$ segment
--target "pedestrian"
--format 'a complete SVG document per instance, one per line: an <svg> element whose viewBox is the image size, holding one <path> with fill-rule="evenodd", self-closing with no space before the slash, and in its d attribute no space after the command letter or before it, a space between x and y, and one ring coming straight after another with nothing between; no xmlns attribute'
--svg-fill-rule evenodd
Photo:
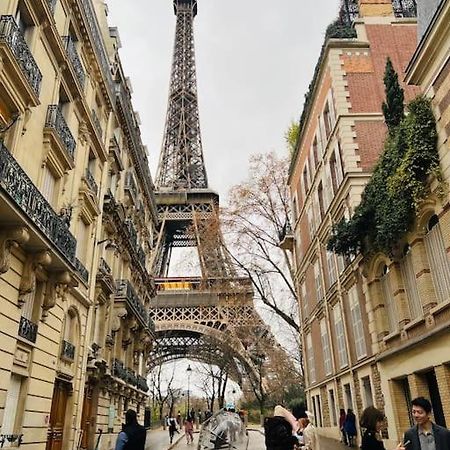
<svg viewBox="0 0 450 450"><path fill-rule="evenodd" d="M182 424L182 416L180 411L178 411L177 415L177 419L178 427L181 428Z"/></svg>
<svg viewBox="0 0 450 450"><path fill-rule="evenodd" d="M313 424L314 415L309 411L305 411L306 417L299 418L300 427L303 433L304 447L305 450L319 450L319 443L317 434L317 430Z"/></svg>
<svg viewBox="0 0 450 450"><path fill-rule="evenodd" d="M265 440L266 450L293 450L298 444L298 439L295 435L299 428L299 425L296 419L291 413L281 406L277 405L274 410L274 417L267 417L264 422Z"/></svg>
<svg viewBox="0 0 450 450"><path fill-rule="evenodd" d="M416 425L405 432L404 437L404 446L409 450L450 450L450 430L436 424L431 421L432 406L430 401L423 397L418 397L411 401L412 409L412 414Z"/></svg>
<svg viewBox="0 0 450 450"><path fill-rule="evenodd" d="M179 433L178 429L177 428L177 422L175 418L171 417L170 419L169 417L169 432L170 444L172 444L175 432Z"/></svg>
<svg viewBox="0 0 450 450"><path fill-rule="evenodd" d="M190 417L191 417L194 422L195 420L195 412L194 408L192 408L190 413Z"/></svg>
<svg viewBox="0 0 450 450"><path fill-rule="evenodd" d="M346 418L346 414L344 409L342 408L340 409L339 422L339 427L341 434L341 442L345 445L347 445L347 438L344 427L345 422Z"/></svg>
<svg viewBox="0 0 450 450"><path fill-rule="evenodd" d="M381 431L383 427L385 419L384 414L379 410L372 406L368 406L363 412L361 416L360 423L362 430L362 437L361 450L386 450L383 443L381 435ZM405 450L405 448L401 442L396 448L396 450Z"/></svg>
<svg viewBox="0 0 450 450"><path fill-rule="evenodd" d="M116 443L115 450L145 450L146 432L145 427L139 424L138 425L136 411L130 409L126 411L125 418L125 423L122 427L122 430L119 434Z"/></svg>
<svg viewBox="0 0 450 450"><path fill-rule="evenodd" d="M188 417L185 421L184 424L184 428L187 444L193 443L193 432L194 428L193 425L193 421L192 417Z"/></svg>
<svg viewBox="0 0 450 450"><path fill-rule="evenodd" d="M351 408L350 407L347 411L346 418L344 424L344 428L347 438L347 445L352 448L355 444L356 437L357 433L356 424L356 417Z"/></svg>

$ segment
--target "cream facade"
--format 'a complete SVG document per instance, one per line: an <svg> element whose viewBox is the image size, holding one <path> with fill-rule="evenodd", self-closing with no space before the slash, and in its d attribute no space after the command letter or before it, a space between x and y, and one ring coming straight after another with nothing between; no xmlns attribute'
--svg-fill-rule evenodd
<svg viewBox="0 0 450 450"><path fill-rule="evenodd" d="M386 131L381 106L384 96L383 76L387 57L390 57L401 78L415 48L416 36L415 10L399 8L399 2L387 0L350 2L351 10L341 8L341 26L328 28L326 39L301 121L301 130L296 151L292 160L289 181L292 196L294 219L294 250L296 265L296 282L300 304L308 409L312 410L321 434L339 438L339 409L353 409L358 419L365 406L373 405L384 411L387 400L378 363L378 342L373 332L373 315L367 306L370 297L361 258L346 259L327 251L326 246L333 225L343 217L350 217L361 198L361 194L382 149ZM406 99L412 99L419 90L404 85Z"/></svg>
<svg viewBox="0 0 450 450"><path fill-rule="evenodd" d="M21 444L21 448L44 449L94 448L99 439L101 450L112 447L127 407L136 409L142 422L147 399L146 362L153 340L154 326L148 314L149 301L156 293L149 270L156 219L156 210L146 151L140 137L138 118L132 107L130 86L123 72L118 53L120 42L117 30L108 28L105 3L99 0L7 0L0 3L0 346L2 364L0 370L0 440L4 447Z"/></svg>

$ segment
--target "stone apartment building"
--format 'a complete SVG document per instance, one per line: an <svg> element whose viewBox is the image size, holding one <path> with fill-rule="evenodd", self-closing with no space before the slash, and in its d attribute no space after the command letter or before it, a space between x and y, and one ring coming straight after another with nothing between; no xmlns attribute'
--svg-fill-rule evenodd
<svg viewBox="0 0 450 450"><path fill-rule="evenodd" d="M384 96L383 76L387 57L391 59L401 79L416 46L416 18L415 3L386 0L342 1L339 22L333 24L327 29L325 41L307 97L300 124L300 134L290 168L289 184L292 197L294 221L293 233L296 268L296 282L300 305L308 406L314 413L322 434L339 437L338 421L340 408L353 409L358 416L368 404L385 409L386 397L377 360L379 349L374 333L371 313L368 307L368 289L360 257L351 260L336 255L326 249L332 225L344 217L349 217L359 203L363 189L382 149L386 131L381 106ZM420 90L416 87L404 85L406 101L412 99Z"/></svg>
<svg viewBox="0 0 450 450"><path fill-rule="evenodd" d="M0 444L5 447L21 444L22 448L45 449L94 448L98 441L100 449L110 448L123 420L123 412L130 407L137 409L142 422L147 398L145 360L152 346L154 327L148 313L148 305L155 292L154 282L148 271L156 221L156 213L146 151L140 138L139 119L132 106L130 86L123 72L118 53L120 42L117 30L108 28L106 4L100 0L5 0L0 3L0 356Z"/></svg>

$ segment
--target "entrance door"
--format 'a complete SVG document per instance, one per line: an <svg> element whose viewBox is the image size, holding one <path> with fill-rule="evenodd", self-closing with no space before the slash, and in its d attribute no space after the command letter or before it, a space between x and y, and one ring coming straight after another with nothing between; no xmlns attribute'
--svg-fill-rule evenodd
<svg viewBox="0 0 450 450"><path fill-rule="evenodd" d="M70 385L60 380L56 380L55 383L52 401L47 441L46 450L61 450L63 442L63 435L65 418L68 395L70 389Z"/></svg>
<svg viewBox="0 0 450 450"><path fill-rule="evenodd" d="M91 431L93 427L92 420L92 404L93 388L90 386L86 386L84 395L82 415L81 424L82 433L81 446L82 449L88 449L91 438Z"/></svg>
<svg viewBox="0 0 450 450"><path fill-rule="evenodd" d="M435 371L433 370L425 374L425 375L430 395L430 399L432 404L434 418L436 423L441 426L446 427L445 415L444 415L440 393L436 377Z"/></svg>

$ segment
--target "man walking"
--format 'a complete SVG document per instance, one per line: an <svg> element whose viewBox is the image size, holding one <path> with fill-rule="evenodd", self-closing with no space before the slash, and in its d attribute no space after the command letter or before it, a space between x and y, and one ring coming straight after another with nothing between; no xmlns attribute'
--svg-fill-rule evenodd
<svg viewBox="0 0 450 450"><path fill-rule="evenodd" d="M431 420L431 416L432 406L429 400L423 397L418 397L412 401L412 414L416 425L405 432L404 439L404 445L407 450L450 450L450 431L445 428L435 424Z"/></svg>
<svg viewBox="0 0 450 450"><path fill-rule="evenodd" d="M137 422L137 418L136 411L129 409L125 415L125 424L122 429L117 438L115 450L145 450L146 432L144 427Z"/></svg>

